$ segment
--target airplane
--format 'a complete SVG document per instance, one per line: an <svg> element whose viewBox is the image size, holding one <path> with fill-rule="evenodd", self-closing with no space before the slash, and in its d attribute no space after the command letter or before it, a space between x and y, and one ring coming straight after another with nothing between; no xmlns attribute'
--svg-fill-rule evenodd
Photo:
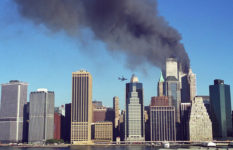
<svg viewBox="0 0 233 150"><path fill-rule="evenodd" d="M118 77L118 80L123 81L127 80L123 75L122 77Z"/></svg>

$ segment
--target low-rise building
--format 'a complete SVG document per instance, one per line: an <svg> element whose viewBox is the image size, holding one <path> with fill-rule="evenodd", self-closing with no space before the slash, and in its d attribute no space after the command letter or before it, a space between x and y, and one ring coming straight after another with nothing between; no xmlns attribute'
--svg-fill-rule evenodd
<svg viewBox="0 0 233 150"><path fill-rule="evenodd" d="M92 124L92 132L94 135L92 136L95 142L112 142L113 138L113 126L112 122L96 122Z"/></svg>

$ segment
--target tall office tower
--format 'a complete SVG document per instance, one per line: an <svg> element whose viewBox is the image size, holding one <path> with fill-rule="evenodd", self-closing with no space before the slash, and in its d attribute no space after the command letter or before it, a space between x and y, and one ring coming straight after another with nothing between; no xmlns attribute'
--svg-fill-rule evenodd
<svg viewBox="0 0 233 150"><path fill-rule="evenodd" d="M221 138L225 139L227 137L232 137L232 130L231 107L230 87L229 85L224 84L224 81L222 80L216 79L218 80L214 80L214 85L210 85L209 87L210 97L211 119L213 122L213 134L214 138Z"/></svg>
<svg viewBox="0 0 233 150"><path fill-rule="evenodd" d="M180 113L181 119L181 134L180 138L182 141L189 140L189 118L191 107L191 103L181 103L181 115Z"/></svg>
<svg viewBox="0 0 233 150"><path fill-rule="evenodd" d="M181 95L181 103L188 103L192 102L190 100L190 87L189 83L188 76L189 75L185 74L181 71L179 74L180 89Z"/></svg>
<svg viewBox="0 0 233 150"><path fill-rule="evenodd" d="M169 104L170 106L174 106L175 108L176 123L180 123L180 109L181 99L180 84L178 80L173 76L168 76L165 83L166 95L168 98Z"/></svg>
<svg viewBox="0 0 233 150"><path fill-rule="evenodd" d="M114 117L114 121L113 125L114 127L113 134L113 138L115 142L116 138L120 135L120 124L119 126L120 122L120 115L119 102L119 98L120 97L117 96L113 97L113 103Z"/></svg>
<svg viewBox="0 0 233 150"><path fill-rule="evenodd" d="M151 101L150 110L150 129L151 141L175 141L176 139L176 132L175 113L175 107L173 106L169 106L166 98L159 99L162 97L152 97ZM166 102L161 102L163 100Z"/></svg>
<svg viewBox="0 0 233 150"><path fill-rule="evenodd" d="M29 108L30 104L28 101L27 104L24 105L24 110L23 125L23 143L27 143L28 142L28 138L29 124Z"/></svg>
<svg viewBox="0 0 233 150"><path fill-rule="evenodd" d="M121 111L120 120L120 125L119 123L120 127L120 140L123 141L124 141L125 137L125 110L123 110Z"/></svg>
<svg viewBox="0 0 233 150"><path fill-rule="evenodd" d="M170 76L174 76L177 80L178 78L178 64L176 59L174 58L167 58L166 61L166 78Z"/></svg>
<svg viewBox="0 0 233 150"><path fill-rule="evenodd" d="M206 109L204 105L203 100L201 97L195 97L193 101L192 102L191 110L190 114L189 127L189 133L190 141L210 141L213 139L212 134L212 124Z"/></svg>
<svg viewBox="0 0 233 150"><path fill-rule="evenodd" d="M145 116L145 141L150 141L150 106L144 106L144 110L145 114L144 112Z"/></svg>
<svg viewBox="0 0 233 150"><path fill-rule="evenodd" d="M16 80L13 80L8 83L4 84L2 84L1 95L1 99L0 120L0 142L4 143L15 142L22 142L23 138L23 132L24 106L27 102L27 90L28 84L26 83L20 82Z"/></svg>
<svg viewBox="0 0 233 150"><path fill-rule="evenodd" d="M139 83L138 78L134 75L132 75L131 80L131 82L126 84L126 103L125 130L125 140L128 141L144 141L145 139L145 130L144 113L143 94L143 90L142 83Z"/></svg>
<svg viewBox="0 0 233 150"><path fill-rule="evenodd" d="M29 121L29 142L32 143L42 143L49 139L53 139L54 137L54 92L50 91L49 91L46 89L38 89L37 91L33 92L30 93L30 102Z"/></svg>
<svg viewBox="0 0 233 150"><path fill-rule="evenodd" d="M119 97L115 96L114 98L113 96L113 107L115 115L114 126L116 129L118 126L120 117L119 110L120 112L119 105Z"/></svg>
<svg viewBox="0 0 233 150"><path fill-rule="evenodd" d="M188 87L190 94L189 93L190 99L190 101L194 100L194 98L196 95L196 75L191 71L193 70L189 69L188 77L189 89Z"/></svg>
<svg viewBox="0 0 233 150"><path fill-rule="evenodd" d="M90 73L86 71L82 70L75 72L72 73L72 101L71 108L72 106L71 117L71 144L91 144L91 133L92 113L92 77Z"/></svg>
<svg viewBox="0 0 233 150"><path fill-rule="evenodd" d="M67 103L69 104L65 104L65 117L63 122L62 120L62 125L61 129L62 131L62 135L61 135L63 140L66 142L70 143L71 127L71 103Z"/></svg>
<svg viewBox="0 0 233 150"><path fill-rule="evenodd" d="M59 139L57 140L61 139L61 123L62 115L56 112L54 112L54 139Z"/></svg>
<svg viewBox="0 0 233 150"><path fill-rule="evenodd" d="M158 83L157 90L157 96L164 96L164 79L161 71L161 75Z"/></svg>

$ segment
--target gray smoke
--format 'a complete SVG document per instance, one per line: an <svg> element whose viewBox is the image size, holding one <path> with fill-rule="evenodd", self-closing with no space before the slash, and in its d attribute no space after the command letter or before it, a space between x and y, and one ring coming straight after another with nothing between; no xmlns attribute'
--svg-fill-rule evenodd
<svg viewBox="0 0 233 150"><path fill-rule="evenodd" d="M147 62L164 70L166 58L171 57L176 58L182 65L183 71L187 72L190 62L187 54L182 43L180 43L181 35L165 21L163 17L159 16L157 10L157 2L150 0L14 0L17 4L21 15L31 20L37 24L43 24L53 31L65 30L70 35L80 36L79 33L80 29L88 27L93 31L95 38L104 42L105 42L109 50L120 51L124 52L127 56L127 64L130 66L135 66L135 64L141 64Z"/></svg>

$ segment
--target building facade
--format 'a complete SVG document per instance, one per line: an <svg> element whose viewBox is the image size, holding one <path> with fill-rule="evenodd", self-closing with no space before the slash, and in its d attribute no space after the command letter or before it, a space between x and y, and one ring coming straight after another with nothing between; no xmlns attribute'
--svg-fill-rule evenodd
<svg viewBox="0 0 233 150"><path fill-rule="evenodd" d="M214 138L223 138L232 137L232 130L231 107L230 87L229 85L224 84L224 81L222 80L214 80L214 85L210 85L209 87L210 97L210 104L211 114L211 118L213 125L213 134Z"/></svg>
<svg viewBox="0 0 233 150"><path fill-rule="evenodd" d="M166 61L166 78L170 76L174 76L177 80L178 78L178 70L179 72L178 67L178 63L176 59L174 58L167 58Z"/></svg>
<svg viewBox="0 0 233 150"><path fill-rule="evenodd" d="M65 104L65 117L61 119L65 121L62 121L62 125L61 130L62 130L61 132L61 136L64 141L70 143L71 133L71 103L67 103L69 104Z"/></svg>
<svg viewBox="0 0 233 150"><path fill-rule="evenodd" d="M107 108L103 107L97 107L99 108L94 108L93 111L93 122L101 122L106 120L106 116Z"/></svg>
<svg viewBox="0 0 233 150"><path fill-rule="evenodd" d="M120 112L118 111L120 111L119 106L119 97L115 96L114 98L113 96L113 107L115 115L114 119L115 117L114 122L114 127L117 128L118 128L120 116Z"/></svg>
<svg viewBox="0 0 233 150"><path fill-rule="evenodd" d="M92 113L92 77L90 73L86 71L82 70L75 72L72 73L72 102L71 106L72 110L71 111L71 144L91 144L91 133Z"/></svg>
<svg viewBox="0 0 233 150"><path fill-rule="evenodd" d="M189 140L189 119L191 108L191 103L181 103L181 108L180 106L181 111L179 112L181 112L180 117L181 115L181 135L180 140L184 141Z"/></svg>
<svg viewBox="0 0 233 150"><path fill-rule="evenodd" d="M167 96L159 96L155 97L151 97L151 106L169 106L169 101Z"/></svg>
<svg viewBox="0 0 233 150"><path fill-rule="evenodd" d="M206 109L204 105L203 100L201 97L195 97L192 103L190 115L189 126L189 140L191 141L195 141L199 142L204 141L212 141L213 138L212 133L212 123L210 119Z"/></svg>
<svg viewBox="0 0 233 150"><path fill-rule="evenodd" d="M145 139L145 130L144 111L143 92L143 90L142 83L139 83L137 77L133 75L131 79L131 82L126 84L126 105L125 124L125 140L128 141L144 141Z"/></svg>
<svg viewBox="0 0 233 150"><path fill-rule="evenodd" d="M194 100L194 99L196 95L196 74L193 73L191 69L189 69L188 78L189 87L189 91L190 95L189 93L190 99L190 101Z"/></svg>
<svg viewBox="0 0 233 150"><path fill-rule="evenodd" d="M29 120L29 137L28 142L31 143L44 143L46 140L55 138L54 137L54 101L55 95L54 97L54 92L50 91L49 91L46 89L38 89L37 91L33 92L30 93L30 101Z"/></svg>
<svg viewBox="0 0 233 150"><path fill-rule="evenodd" d="M57 140L61 139L61 119L62 115L56 112L54 112L54 139L58 139Z"/></svg>
<svg viewBox="0 0 233 150"><path fill-rule="evenodd" d="M176 141L176 134L175 115L175 107L171 106L150 106L150 128L151 134L150 132L151 137L151 141Z"/></svg>
<svg viewBox="0 0 233 150"><path fill-rule="evenodd" d="M1 98L0 119L0 142L5 143L18 142L16 143L24 141L23 140L23 132L25 132L23 129L24 111L24 107L27 103L27 90L28 84L23 82L20 82L16 80L13 80L8 83L4 84L2 84L1 94Z"/></svg>
<svg viewBox="0 0 233 150"><path fill-rule="evenodd" d="M167 98L168 96L169 106L174 106L175 108L175 117L176 115L175 119L177 124L181 123L180 122L180 109L181 99L180 82L174 77L176 76L168 76L166 79L165 85L166 93Z"/></svg>
<svg viewBox="0 0 233 150"><path fill-rule="evenodd" d="M93 123L92 127L92 131L94 135L94 141L97 142L112 142L113 138L113 123L111 122L96 122L94 123Z"/></svg>

